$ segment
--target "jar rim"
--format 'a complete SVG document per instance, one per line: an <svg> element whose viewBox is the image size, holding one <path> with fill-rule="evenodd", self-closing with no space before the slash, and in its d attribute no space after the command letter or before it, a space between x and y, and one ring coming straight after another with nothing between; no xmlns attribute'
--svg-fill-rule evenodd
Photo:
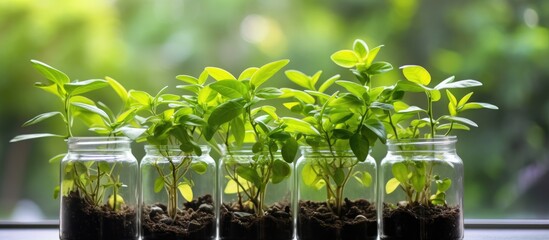
<svg viewBox="0 0 549 240"><path fill-rule="evenodd" d="M161 150L159 149L173 151L178 151L182 152L181 148L180 150L180 145L160 145L146 144L144 147L145 150ZM207 145L199 145L202 151L210 151L211 147Z"/></svg>
<svg viewBox="0 0 549 240"><path fill-rule="evenodd" d="M449 144L456 143L457 141L457 136L436 136L433 138L421 138L399 139L389 139L387 140L387 144L395 145L410 144Z"/></svg>
<svg viewBox="0 0 549 240"><path fill-rule="evenodd" d="M122 137L118 136L114 137L110 136L84 136L82 137L70 137L66 140L68 144L88 145L103 144L107 144L126 143L130 143L132 140L127 137Z"/></svg>

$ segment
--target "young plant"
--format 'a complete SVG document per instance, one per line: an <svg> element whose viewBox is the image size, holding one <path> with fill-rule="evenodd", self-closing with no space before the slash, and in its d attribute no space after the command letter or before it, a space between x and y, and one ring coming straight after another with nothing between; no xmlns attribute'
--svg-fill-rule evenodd
<svg viewBox="0 0 549 240"><path fill-rule="evenodd" d="M246 205L259 217L264 216L266 191L269 183L276 184L281 182L291 174L291 168L289 164L293 162L297 152L297 141L286 129L290 126L277 116L275 107L267 105L257 106L265 100L277 98L283 94L279 89L270 87L259 88L289 62L288 60L281 60L266 64L258 68L248 68L241 73L238 79L223 69L211 67L206 68L207 73L217 81L207 87L217 93L220 104L215 107L208 118L208 125L211 133L206 138L212 139L214 131L218 133L217 139L224 144L227 151L228 159L225 165L226 177L229 181L224 190L224 194L237 194L239 207L244 210ZM254 155L251 162L243 164L236 161L232 151L238 148L245 142L255 142L251 149ZM275 157L280 148L282 159Z"/></svg>
<svg viewBox="0 0 549 240"><path fill-rule="evenodd" d="M392 93L401 96L406 92L424 93L427 101L427 110L417 106L410 106L399 99L393 102L394 114L387 115L384 123L392 129L388 138L400 140L422 138L434 138L438 136L447 136L454 130L470 130L470 127L477 127L476 122L460 116L463 112L474 109L499 109L495 106L487 103L469 102L472 92L468 93L458 101L451 91L455 89L476 87L483 85L477 80L464 80L456 81L454 76L447 78L432 88L428 86L431 82L431 75L424 67L412 65L400 67L406 80L397 82L393 89ZM446 205L445 193L451 186L451 180L434 174L433 169L436 163L424 161L414 161L410 160L394 164L392 168L393 178L386 183L386 193L390 194L400 187L406 195L408 203L418 203L426 206L430 204L437 205ZM435 117L433 104L440 101L443 89L448 99L448 114ZM436 185L436 192L433 193L432 186ZM417 119L409 120L416 115Z"/></svg>
<svg viewBox="0 0 549 240"><path fill-rule="evenodd" d="M330 56L335 63L350 70L356 76L358 83L339 79L339 74L328 79L317 89L315 85L321 76L321 70L312 76L294 70L286 71L286 76L295 83L305 88L304 91L289 89L282 89L285 94L284 97L294 97L297 101L284 104L292 111L302 115L303 119L299 121L290 118L286 118L288 126L298 126L304 123L308 124L295 130L305 137L305 143L314 148L323 147L327 148L330 155L324 157L329 160L311 162L304 166L301 174L305 184L320 189L326 186L327 204L334 214L341 215L341 210L344 198L343 193L346 185L351 177L357 180L366 187L370 187L372 180L371 174L366 171L361 172L353 170L357 164L366 160L371 148L378 139L385 144L386 132L384 126L377 116L379 112L387 111L391 106L384 103L386 87L372 87L372 80L373 76L392 70L392 65L385 62L373 62L382 46L370 50L365 42L361 40L355 40L352 50L341 50ZM350 161L337 158L339 151L348 149L349 145L356 158ZM347 92L338 92L328 95L325 91L334 83L344 88Z"/></svg>
<svg viewBox="0 0 549 240"><path fill-rule="evenodd" d="M119 135L132 119L132 111L126 111L117 118L112 115L112 111L109 110L110 116L102 109L108 110L108 106L99 102L97 106L92 100L82 95L89 92L110 86L121 96L126 91L116 80L110 78L79 81L71 81L66 74L42 62L31 60L33 65L49 81L45 83L37 82L35 86L58 97L63 107L62 111L47 112L39 115L26 122L22 126L29 126L57 116L61 117L66 129L66 134L43 133L20 135L10 141L13 142L44 137L65 138L74 137L72 128L76 119L80 119L89 126L103 122L97 119L98 114L109 128L97 132L102 135L113 136ZM106 193L112 188L112 193L108 199L108 204L112 210L119 210L124 201L118 194L119 190L123 185L118 176L114 175L115 165L111 166L105 162L97 161L87 162L68 162L62 170L63 178L63 189L57 187L53 195L56 199L61 191L62 196L67 196L72 192L76 192L89 204L93 206L101 206ZM67 155L63 153L52 158L49 162L56 162ZM127 127L128 133L133 128Z"/></svg>

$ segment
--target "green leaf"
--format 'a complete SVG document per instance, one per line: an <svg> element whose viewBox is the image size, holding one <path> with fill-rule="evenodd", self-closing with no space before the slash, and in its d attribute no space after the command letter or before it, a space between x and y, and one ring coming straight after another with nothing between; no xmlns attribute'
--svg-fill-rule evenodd
<svg viewBox="0 0 549 240"><path fill-rule="evenodd" d="M202 118L193 114L188 114L179 117L179 123L180 123L187 126L195 126L199 127L203 126L207 124L205 120Z"/></svg>
<svg viewBox="0 0 549 240"><path fill-rule="evenodd" d="M358 55L359 58L363 60L366 59L369 53L369 49L367 45L364 41L360 39L356 39L353 44L353 48L354 52Z"/></svg>
<svg viewBox="0 0 549 240"><path fill-rule="evenodd" d="M291 137L286 140L281 149L281 153L284 160L285 161L288 163L292 163L295 159L297 154L298 148L298 142L292 137Z"/></svg>
<svg viewBox="0 0 549 240"><path fill-rule="evenodd" d="M107 121L111 122L110 121L110 119L107 113L104 111L95 106L83 103L77 102L73 102L72 105L86 110L93 113L97 114Z"/></svg>
<svg viewBox="0 0 549 240"><path fill-rule="evenodd" d="M334 181L337 186L340 186L344 183L345 179L345 174L344 170L340 167L336 169L334 173L333 178Z"/></svg>
<svg viewBox="0 0 549 240"><path fill-rule="evenodd" d="M406 65L399 68L402 69L404 75L406 79L412 82L426 86L430 83L431 79L431 77L429 73L426 69L421 66L415 65Z"/></svg>
<svg viewBox="0 0 549 240"><path fill-rule="evenodd" d="M351 68L355 66L360 61L359 57L354 51L350 50L341 50L331 55L331 57L332 61L338 65L345 68Z"/></svg>
<svg viewBox="0 0 549 240"><path fill-rule="evenodd" d="M143 91L134 90L130 90L129 93L130 99L132 102L131 106L148 107L151 105L153 98L151 95Z"/></svg>
<svg viewBox="0 0 549 240"><path fill-rule="evenodd" d="M460 107L465 105L469 100L473 94L473 92L470 92L460 99L459 103L456 103L456 106Z"/></svg>
<svg viewBox="0 0 549 240"><path fill-rule="evenodd" d="M338 75L335 75L328 79L319 87L318 91L323 93L335 82L340 78L340 77L339 73Z"/></svg>
<svg viewBox="0 0 549 240"><path fill-rule="evenodd" d="M446 90L446 93L449 100L449 103L453 105L454 106L458 106L458 103L456 97L448 90Z"/></svg>
<svg viewBox="0 0 549 240"><path fill-rule="evenodd" d="M393 66L390 63L386 62L376 62L372 64L371 64L367 71L369 73L367 74L374 75L384 73L393 70Z"/></svg>
<svg viewBox="0 0 549 240"><path fill-rule="evenodd" d="M98 170L99 170L103 172L110 172L111 169L108 163L104 161L101 161L97 163L97 166Z"/></svg>
<svg viewBox="0 0 549 240"><path fill-rule="evenodd" d="M110 195L108 199L108 204L110 208L115 210L116 211L120 210L122 205L126 204L123 198L123 197L117 194L115 195Z"/></svg>
<svg viewBox="0 0 549 240"><path fill-rule="evenodd" d="M11 143L16 142L33 139L39 138L54 137L59 138L63 138L66 136L54 134L48 133L36 133L34 134L27 134L19 135L10 140Z"/></svg>
<svg viewBox="0 0 549 240"><path fill-rule="evenodd" d="M333 132L333 136L338 139L349 139L353 136L353 132L350 131L345 129L333 129L332 132Z"/></svg>
<svg viewBox="0 0 549 240"><path fill-rule="evenodd" d="M43 113L29 120L22 125L24 127L28 126L41 122L54 116L59 115L63 117L63 114L60 112L57 111L53 112Z"/></svg>
<svg viewBox="0 0 549 240"><path fill-rule="evenodd" d="M452 123L447 123L438 125L436 128L437 131L441 130L445 130L450 129L450 127L454 130L464 130L468 131L471 129L467 126L459 123L455 123L456 122Z"/></svg>
<svg viewBox="0 0 549 240"><path fill-rule="evenodd" d="M500 109L496 106L491 104L486 103L474 102L469 102L471 103L467 103L459 110L462 111L473 109L491 109L495 110Z"/></svg>
<svg viewBox="0 0 549 240"><path fill-rule="evenodd" d="M336 85L337 84L343 87L348 91L357 97L362 98L363 94L366 93L367 93L367 88L364 86L353 82L342 80L338 80L340 81L336 81Z"/></svg>
<svg viewBox="0 0 549 240"><path fill-rule="evenodd" d="M358 172L361 176L360 178L356 176L355 175L355 179L361 183L364 187L370 187L372 183L373 180L371 174L366 171L362 172Z"/></svg>
<svg viewBox="0 0 549 240"><path fill-rule="evenodd" d="M201 175L206 173L207 169L207 164L205 162L199 161L191 164L191 169L198 174L200 174Z"/></svg>
<svg viewBox="0 0 549 240"><path fill-rule="evenodd" d="M334 107L344 107L359 108L363 106L364 106L364 102L358 97L354 95L346 93L344 93L329 103L329 106Z"/></svg>
<svg viewBox="0 0 549 240"><path fill-rule="evenodd" d="M66 155L65 153L61 153L63 154L59 154L51 158L50 158L48 162L51 164L59 164L60 162Z"/></svg>
<svg viewBox="0 0 549 240"><path fill-rule="evenodd" d="M78 95L89 92L109 86L109 84L106 80L100 79L92 79L90 80L86 80L77 82L65 83L64 86L65 90L71 95Z"/></svg>
<svg viewBox="0 0 549 240"><path fill-rule="evenodd" d="M439 90L429 90L429 94L433 102L439 101L441 98L441 94Z"/></svg>
<svg viewBox="0 0 549 240"><path fill-rule="evenodd" d="M198 84L198 79L192 76L186 75L178 75L177 74L176 79L182 81L186 83L193 84L193 85Z"/></svg>
<svg viewBox="0 0 549 240"><path fill-rule="evenodd" d="M218 81L223 80L236 80L236 78L229 72L223 69L215 67L206 67L205 70L211 77Z"/></svg>
<svg viewBox="0 0 549 240"><path fill-rule="evenodd" d="M193 201L193 192L191 186L187 183L179 183L178 185L178 189L181 194L185 200L186 200L189 202Z"/></svg>
<svg viewBox="0 0 549 240"><path fill-rule="evenodd" d="M60 192L60 186L56 186L54 189L53 197L54 199L58 199Z"/></svg>
<svg viewBox="0 0 549 240"><path fill-rule="evenodd" d="M119 131L122 132L123 135L133 140L137 139L144 134L147 130L146 128L138 128L126 126L119 128Z"/></svg>
<svg viewBox="0 0 549 240"><path fill-rule="evenodd" d="M448 120L464 124L475 127L478 127L478 125L473 121L469 119L461 117L453 116L444 116L441 118Z"/></svg>
<svg viewBox="0 0 549 240"><path fill-rule="evenodd" d="M482 86L482 83L476 80L462 80L460 81L448 83L444 85L437 89L449 89L464 88L468 88L473 87Z"/></svg>
<svg viewBox="0 0 549 240"><path fill-rule="evenodd" d="M400 184L400 182L395 178L391 178L386 184L385 188L386 194L390 194L396 190Z"/></svg>
<svg viewBox="0 0 549 240"><path fill-rule="evenodd" d="M369 153L369 150L370 146L369 141L365 138L359 133L354 133L349 140L350 147L355 156L357 157L358 161L362 162L365 161Z"/></svg>
<svg viewBox="0 0 549 240"><path fill-rule="evenodd" d="M239 146L244 142L245 136L245 126L243 121L242 118L238 117L236 117L231 121L231 125L230 130L235 139L236 145Z"/></svg>
<svg viewBox="0 0 549 240"><path fill-rule="evenodd" d="M311 124L299 119L294 118L290 117L281 117L282 121L288 125L285 129L285 130L290 133L296 133L306 135L310 135L317 136L321 134L311 125Z"/></svg>
<svg viewBox="0 0 549 240"><path fill-rule="evenodd" d="M289 164L281 160L277 159L273 162L273 166L272 170L273 172L272 179L272 183L275 184L282 182L285 179L291 174L291 168Z"/></svg>
<svg viewBox="0 0 549 240"><path fill-rule="evenodd" d="M425 87L417 83L408 81L398 81L395 87L395 91L414 92L423 92L426 90Z"/></svg>
<svg viewBox="0 0 549 240"><path fill-rule="evenodd" d="M277 88L271 87L267 87L258 90L255 95L260 98L268 99L272 99L277 98L283 95L283 92Z"/></svg>
<svg viewBox="0 0 549 240"><path fill-rule="evenodd" d="M31 60L31 64L32 63L34 68L35 68L47 79L53 82L57 85L59 86L63 86L63 84L70 82L70 80L68 76L64 73L42 62L35 60Z"/></svg>
<svg viewBox="0 0 549 240"><path fill-rule="evenodd" d="M256 170L250 167L246 166L240 166L236 168L236 173L237 173L239 177L241 177L246 180L252 183L254 186L259 187L261 184L260 176L258 174Z"/></svg>
<svg viewBox="0 0 549 240"><path fill-rule="evenodd" d="M238 79L240 81L248 79L248 81L259 68L255 67L251 67L246 69L240 74L240 75Z"/></svg>
<svg viewBox="0 0 549 240"><path fill-rule="evenodd" d="M282 88L280 89L283 93L283 95L279 97L282 98L284 98L293 97L307 104L311 104L315 103L315 98L305 92L288 88Z"/></svg>
<svg viewBox="0 0 549 240"><path fill-rule="evenodd" d="M419 113L423 112L426 113L427 111L419 107L415 106L409 106L408 108L397 111L397 113Z"/></svg>
<svg viewBox="0 0 549 240"><path fill-rule="evenodd" d="M154 184L154 192L157 193L161 191L163 189L164 185L164 181L163 177L160 176L156 178Z"/></svg>
<svg viewBox="0 0 549 240"><path fill-rule="evenodd" d="M455 80L455 76L451 76L444 80L440 83L436 85L434 89L440 90L446 88L445 86L450 83L454 81Z"/></svg>
<svg viewBox="0 0 549 240"><path fill-rule="evenodd" d="M373 61L377 55L380 50L384 45L380 45L370 50L368 55L365 61L365 63L366 67L370 67L373 62Z"/></svg>
<svg viewBox="0 0 549 240"><path fill-rule="evenodd" d="M437 187L437 191L442 192L444 192L448 190L451 186L452 182L449 178L445 178L444 180L437 180L436 183Z"/></svg>
<svg viewBox="0 0 549 240"><path fill-rule="evenodd" d="M45 91L49 93L51 93L63 100L64 100L65 96L64 95L64 89L62 89L59 85L53 84L47 85L43 83L39 82L37 82L33 85L36 87Z"/></svg>
<svg viewBox="0 0 549 240"><path fill-rule="evenodd" d="M106 77L105 79L111 87L114 90L124 103L126 103L128 99L128 93L124 86L114 79L110 77Z"/></svg>
<svg viewBox="0 0 549 240"><path fill-rule="evenodd" d="M246 95L247 91L247 86L243 83L237 80L220 80L218 81L213 83L209 85L209 86L223 96L233 99L238 98L240 98Z"/></svg>
<svg viewBox="0 0 549 240"><path fill-rule="evenodd" d="M314 186L315 183L317 178L317 175L313 168L313 167L310 163L306 163L308 164L305 164L302 170L301 174L303 181L306 186Z"/></svg>
<svg viewBox="0 0 549 240"><path fill-rule="evenodd" d="M407 166L404 164L406 163L398 162L392 166L392 171L393 175L399 182L406 183L408 180L409 171Z"/></svg>
<svg viewBox="0 0 549 240"><path fill-rule="evenodd" d="M386 130L382 122L377 119L368 119L364 122L364 126L366 127L374 133L380 140L384 145L386 143L387 135Z"/></svg>
<svg viewBox="0 0 549 240"><path fill-rule="evenodd" d="M414 173L410 179L413 187L416 192L421 192L425 186L426 184L426 176L423 174L418 174L418 172L414 172Z"/></svg>
<svg viewBox="0 0 549 240"><path fill-rule="evenodd" d="M232 100L224 103L215 108L212 112L208 120L208 124L214 126L218 126L225 123L230 121L243 113L243 105L240 99L236 99L238 100Z"/></svg>
<svg viewBox="0 0 549 240"><path fill-rule="evenodd" d="M285 71L285 74L289 80L290 80L296 84L309 90L315 90L314 85L313 83L312 85L311 77L310 77L303 73L299 71L295 70L289 70Z"/></svg>
<svg viewBox="0 0 549 240"><path fill-rule="evenodd" d="M274 62L268 63L260 67L252 76L250 82L255 88L257 88L262 84L273 76L281 69L290 62L286 59L283 60L276 61Z"/></svg>

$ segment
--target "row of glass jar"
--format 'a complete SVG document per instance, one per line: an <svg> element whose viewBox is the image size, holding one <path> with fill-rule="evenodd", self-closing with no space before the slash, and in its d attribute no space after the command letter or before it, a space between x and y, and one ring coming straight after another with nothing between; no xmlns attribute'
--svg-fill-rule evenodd
<svg viewBox="0 0 549 240"><path fill-rule="evenodd" d="M130 149L130 141L125 138L69 138L69 151L61 165L61 186L60 239L118 239L209 239L231 240L264 239L283 240L296 238L301 240L318 239L342 240L353 239L391 239L422 240L463 239L462 189L463 165L455 150L455 137L442 138L401 142L390 142L387 156L382 160L379 175L375 160L369 156L364 162L359 162L350 150L316 150L302 147L302 157L294 164L285 163L280 156L255 154L243 150L223 155L218 164L209 156L209 147L202 147L202 156L187 155L175 146L145 146L146 154L139 166Z"/></svg>

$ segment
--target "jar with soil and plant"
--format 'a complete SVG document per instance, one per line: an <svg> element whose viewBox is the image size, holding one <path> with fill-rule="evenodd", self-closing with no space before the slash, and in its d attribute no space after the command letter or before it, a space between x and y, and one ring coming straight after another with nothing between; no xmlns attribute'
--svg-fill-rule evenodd
<svg viewBox="0 0 549 240"><path fill-rule="evenodd" d="M209 155L210 147L199 144L207 125L204 118L208 113L208 105L194 95L177 95L165 93L166 87L154 96L142 91L130 90L131 105L138 109L143 126L147 126L145 132L137 141L147 141L145 148L146 154L141 163L141 229L142 239L147 240L161 239L166 240L188 239L201 240L211 240L216 238L216 220L215 216L216 202L216 167L215 162ZM204 89L195 77L185 76L186 81L192 81L195 88L193 93L198 93Z"/></svg>
<svg viewBox="0 0 549 240"><path fill-rule="evenodd" d="M357 82L339 80L339 74L324 81L317 89L316 84L322 75L320 71L312 76L294 70L286 71L287 77L293 82L305 88L305 90L283 89L284 97L293 97L294 101L283 104L293 112L302 115L302 120L286 118L286 124L296 129L301 141L308 147L302 147L302 157L298 160L296 171L300 176L297 182L298 207L297 220L297 239L303 240L322 239L344 240L351 239L377 239L376 183L377 169L375 160L369 156L370 150L378 140L385 144L386 138L385 127L377 117L392 107L386 103L387 92L386 87L371 83L374 76L392 70L392 65L386 62L373 62L382 46L370 49L363 40L355 40L352 50L342 50L332 54L332 59L336 64L349 69L357 77ZM329 94L325 93L334 83L345 90Z"/></svg>
<svg viewBox="0 0 549 240"><path fill-rule="evenodd" d="M291 164L296 156L297 150L297 142L282 119L276 113L274 106L265 105L264 100L278 98L282 93L279 89L261 86L270 79L290 61L281 60L266 64L258 68L247 68L237 78L223 69L211 67L205 68L209 75L217 81L208 85L218 102L208 118L208 126L211 132L205 136L223 144L224 152L219 164L220 209L219 216L219 240L255 240L259 239L288 240L293 239L293 176Z"/></svg>
<svg viewBox="0 0 549 240"><path fill-rule="evenodd" d="M134 240L139 238L138 229L137 205L138 201L138 164L131 152L130 145L131 139L119 135L135 136L140 134L140 130L133 125L134 121L135 110L125 106L119 115L115 115L111 109L101 102L96 103L83 95L110 85L124 102L127 98L127 92L118 82L111 78L79 81L71 81L66 74L44 63L33 60L32 64L49 81L45 83L39 82L34 84L39 88L56 96L63 110L45 113L39 115L26 122L23 126L29 126L56 117L61 119L66 130L65 134L44 133L21 135L14 138L12 142L45 137L66 139L69 147L68 153L63 153L52 158L49 162L58 163L61 158L60 186L55 189L54 198L60 197L60 239L64 240L75 239L130 239ZM77 121L102 136L98 137L75 137L73 127Z"/></svg>
<svg viewBox="0 0 549 240"><path fill-rule="evenodd" d="M472 127L477 127L476 123L462 116L463 112L474 109L497 109L495 105L469 101L473 93L469 93L458 100L451 90L481 86L480 82L473 80L465 80L455 81L455 77L449 77L434 87L428 87L431 81L430 73L421 66L401 66L405 79L398 82L392 87L392 94L399 96L392 102L394 109L388 113L383 122L389 130L388 153L382 161L380 169L380 238L386 240L454 240L463 239L463 163L457 154L455 145L457 138L450 135L453 130L468 130ZM416 106L411 106L400 99L404 93L423 93L426 97L426 109ZM448 101L448 114L436 117L433 105L441 100L441 91L445 91Z"/></svg>

